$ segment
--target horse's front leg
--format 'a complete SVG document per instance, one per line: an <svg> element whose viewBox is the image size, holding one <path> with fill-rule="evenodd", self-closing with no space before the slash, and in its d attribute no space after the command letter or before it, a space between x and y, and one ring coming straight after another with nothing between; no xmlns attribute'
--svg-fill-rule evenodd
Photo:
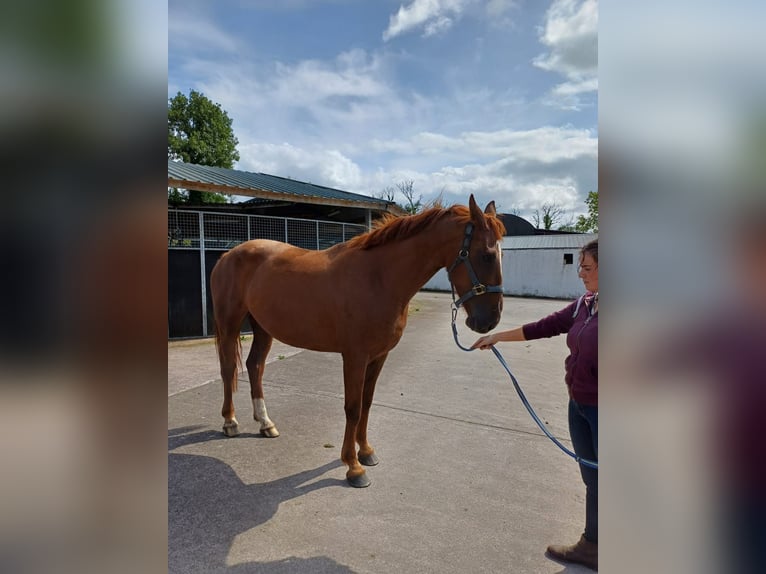
<svg viewBox="0 0 766 574"><path fill-rule="evenodd" d="M344 438L341 453L341 459L348 467L347 480L351 486L359 488L366 487L371 483L357 457L356 450L356 440L357 429L361 418L363 389L367 364L366 358L344 354L344 387L346 424Z"/></svg>
<svg viewBox="0 0 766 574"><path fill-rule="evenodd" d="M356 440L359 446L358 459L361 464L367 466L374 466L378 464L379 460L373 448L369 443L367 439L367 430L369 413L373 399L376 383L388 353L386 353L369 362L366 369L363 392L362 409L359 423L357 427Z"/></svg>

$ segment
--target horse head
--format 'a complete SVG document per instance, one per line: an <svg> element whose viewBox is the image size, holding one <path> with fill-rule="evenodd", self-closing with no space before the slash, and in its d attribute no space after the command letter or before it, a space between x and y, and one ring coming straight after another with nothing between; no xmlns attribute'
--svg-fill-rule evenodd
<svg viewBox="0 0 766 574"><path fill-rule="evenodd" d="M469 209L470 221L464 226L462 243L456 259L448 271L448 276L458 297L455 303L456 307L463 306L467 311L466 325L475 332L485 333L493 329L500 321L503 303L501 258L502 254L499 242L503 232L503 225L496 217L494 201L490 202L482 213L471 194L469 201Z"/></svg>

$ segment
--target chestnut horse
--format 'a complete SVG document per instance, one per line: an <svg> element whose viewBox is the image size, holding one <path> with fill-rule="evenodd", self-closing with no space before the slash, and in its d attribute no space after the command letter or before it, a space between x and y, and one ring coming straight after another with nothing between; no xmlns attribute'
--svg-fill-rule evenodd
<svg viewBox="0 0 766 574"><path fill-rule="evenodd" d="M367 438L368 417L378 376L389 353L398 343L406 324L409 301L438 269L449 266L449 277L468 315L465 323L475 332L486 333L499 324L502 308L502 284L499 241L504 230L501 221L496 216L494 202L490 202L483 213L471 195L468 208L458 205L446 209L432 208L413 216L387 217L371 231L324 250L312 251L269 240L252 240L236 246L222 256L213 269L210 282L215 321L215 334L224 388L223 431L226 436L239 435L232 395L237 386L237 372L240 361L240 327L247 316L253 330L253 344L246 361L255 420L259 422L261 433L269 438L280 435L267 413L262 384L264 365L274 337L288 345L317 351L342 353L346 424L340 459L348 466L347 479L352 486L363 487L371 483L362 466L376 465L379 461Z"/></svg>

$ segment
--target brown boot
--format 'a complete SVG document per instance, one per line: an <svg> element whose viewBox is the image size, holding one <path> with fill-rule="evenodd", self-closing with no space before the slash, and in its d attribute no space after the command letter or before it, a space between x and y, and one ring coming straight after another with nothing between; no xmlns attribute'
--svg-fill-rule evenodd
<svg viewBox="0 0 766 574"><path fill-rule="evenodd" d="M570 546L552 545L548 546L547 551L547 555L555 559L566 562L582 564L596 571L598 570L598 544L585 539L583 534L576 544Z"/></svg>

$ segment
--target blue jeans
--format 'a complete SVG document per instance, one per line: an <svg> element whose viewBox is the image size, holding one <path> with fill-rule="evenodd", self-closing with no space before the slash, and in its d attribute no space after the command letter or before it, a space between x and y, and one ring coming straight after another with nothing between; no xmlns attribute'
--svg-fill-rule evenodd
<svg viewBox="0 0 766 574"><path fill-rule="evenodd" d="M570 434L575 453L582 458L594 462L598 462L598 407L594 406L582 405L570 399L568 415ZM584 465L580 465L581 476L586 487L586 521L584 535L586 539L594 543L598 543L598 471Z"/></svg>

